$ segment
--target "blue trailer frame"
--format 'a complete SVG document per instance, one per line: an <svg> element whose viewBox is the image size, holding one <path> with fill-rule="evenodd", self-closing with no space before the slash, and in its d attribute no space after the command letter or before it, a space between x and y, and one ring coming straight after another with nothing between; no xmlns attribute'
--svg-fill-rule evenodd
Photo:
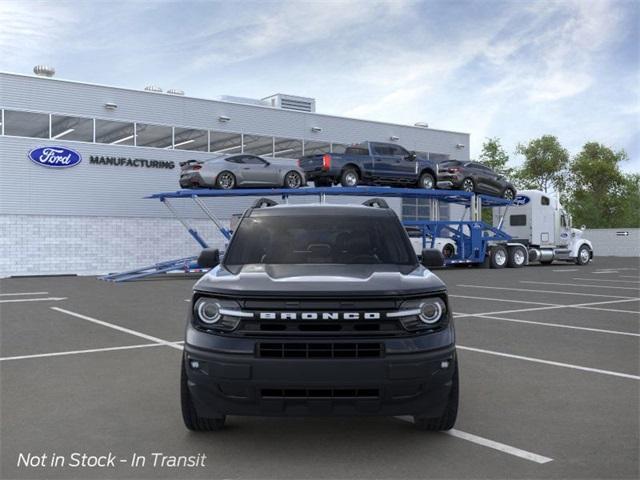
<svg viewBox="0 0 640 480"><path fill-rule="evenodd" d="M172 204L173 199L191 199L217 227L226 240L230 240L232 232L223 225L200 199L205 198L248 197L280 197L287 202L288 197L317 195L321 204L325 202L327 196L349 196L430 199L436 218L422 221L403 221L404 226L418 227L421 231L423 248L433 247L438 237L452 238L456 245L456 255L446 260L446 264L473 264L484 263L490 242L507 242L512 238L499 228L489 225L481 220L481 207L504 207L510 205L510 201L501 198L469 192L445 190L428 190L412 188L372 187L362 187L330 187L290 189L279 188L271 189L234 189L228 190L196 189L157 193L144 198L160 200L202 248L209 248L208 242L176 211ZM174 271L189 271L199 268L195 256L167 261L125 272L106 275L102 279L115 282L135 280L156 274ZM465 206L469 211L470 220L452 220L442 221L437 217L439 210L438 206L440 201Z"/></svg>

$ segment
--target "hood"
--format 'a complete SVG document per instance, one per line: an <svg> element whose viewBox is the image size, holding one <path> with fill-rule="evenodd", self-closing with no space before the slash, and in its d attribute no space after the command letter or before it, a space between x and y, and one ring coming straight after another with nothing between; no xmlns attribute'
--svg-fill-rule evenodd
<svg viewBox="0 0 640 480"><path fill-rule="evenodd" d="M236 275L222 266L216 267L200 279L195 285L194 290L238 296L334 296L339 297L360 296L402 296L447 290L444 284L435 274L420 265L406 274L401 271L402 266L388 265L336 265L332 264L296 265L276 265L252 264L243 266Z"/></svg>

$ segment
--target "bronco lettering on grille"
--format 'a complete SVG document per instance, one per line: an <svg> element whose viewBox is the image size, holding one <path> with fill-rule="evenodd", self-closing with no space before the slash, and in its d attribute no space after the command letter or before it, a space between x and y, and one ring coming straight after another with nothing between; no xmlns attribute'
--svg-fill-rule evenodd
<svg viewBox="0 0 640 480"><path fill-rule="evenodd" d="M278 312L260 312L258 317L262 320L362 320L378 320L382 318L382 314L378 312L366 312L362 313L358 312Z"/></svg>

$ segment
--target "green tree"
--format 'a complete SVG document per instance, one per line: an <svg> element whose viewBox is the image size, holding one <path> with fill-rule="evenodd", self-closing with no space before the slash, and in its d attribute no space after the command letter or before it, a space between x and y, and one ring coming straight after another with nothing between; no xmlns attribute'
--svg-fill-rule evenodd
<svg viewBox="0 0 640 480"><path fill-rule="evenodd" d="M591 228L635 227L640 226L640 195L639 190L640 176L636 174L628 175L623 174L620 169L620 162L627 160L627 154L622 150L615 152L608 147L596 142L589 142L584 145L582 149L572 160L569 168L567 197L565 201L568 209L572 214L576 225L584 224Z"/></svg>
<svg viewBox="0 0 640 480"><path fill-rule="evenodd" d="M499 138L494 137L492 138L487 138L482 147L482 151L479 157L480 164L481 163L497 172L510 177L513 173L513 168L507 166L509 160L509 156L502 146Z"/></svg>
<svg viewBox="0 0 640 480"><path fill-rule="evenodd" d="M544 135L539 138L531 140L526 144L521 144L517 146L516 152L524 156L525 160L522 167L518 171L516 176L517 182L520 187L540 189L547 193L551 188L561 192L564 188L566 181L566 169L569 162L569 152L563 148L556 137L551 135Z"/></svg>

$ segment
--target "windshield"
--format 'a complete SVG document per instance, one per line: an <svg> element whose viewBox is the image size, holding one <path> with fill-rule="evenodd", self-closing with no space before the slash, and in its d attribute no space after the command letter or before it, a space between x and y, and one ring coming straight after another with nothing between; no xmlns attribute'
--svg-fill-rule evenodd
<svg viewBox="0 0 640 480"><path fill-rule="evenodd" d="M267 215L246 218L241 222L224 257L224 265L233 271L232 265L259 264L367 264L417 265L417 259L406 233L396 217L343 215L285 215Z"/></svg>

